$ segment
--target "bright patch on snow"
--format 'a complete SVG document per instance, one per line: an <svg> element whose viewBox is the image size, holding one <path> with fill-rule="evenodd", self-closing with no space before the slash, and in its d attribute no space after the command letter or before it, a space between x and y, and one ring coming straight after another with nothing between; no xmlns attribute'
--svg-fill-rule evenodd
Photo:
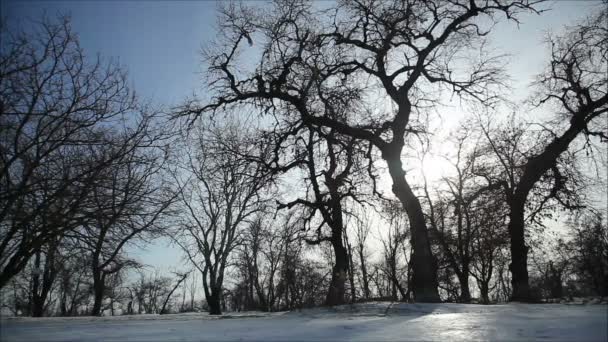
<svg viewBox="0 0 608 342"><path fill-rule="evenodd" d="M421 340L446 341L494 340L499 341L523 341L536 340L559 341L607 341L608 314L606 305L574 305L552 304L537 305L517 304L493 305L433 304L408 304L368 303L334 308L319 308L286 313L262 313L258 312L234 313L218 317L201 314L149 315L104 317L48 318L6 318L1 321L0 340L5 341L230 341L238 340L289 341L417 341Z"/></svg>

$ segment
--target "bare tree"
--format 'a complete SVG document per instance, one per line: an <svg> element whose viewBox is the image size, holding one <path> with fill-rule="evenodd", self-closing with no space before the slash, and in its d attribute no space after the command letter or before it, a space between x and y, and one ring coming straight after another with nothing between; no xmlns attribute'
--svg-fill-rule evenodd
<svg viewBox="0 0 608 342"><path fill-rule="evenodd" d="M424 190L428 217L435 242L438 246L444 261L452 270L458 279L460 290L458 301L469 302L471 298L469 283L470 275L477 280L484 302L488 301L489 283L493 273L493 259L497 250L504 246L503 238L506 231L506 207L504 199L497 186L489 186L484 178L477 174L485 160L479 156L483 155L478 146L481 133L467 122L458 127L458 134L454 137L455 155L446 158L452 166L452 174L443 176L440 182L436 183L434 199L424 177Z"/></svg>
<svg viewBox="0 0 608 342"><path fill-rule="evenodd" d="M511 246L512 300L523 301L531 300L528 281L527 258L529 248L526 244L526 218L541 210L542 204L551 199L556 200L568 208L575 207L559 196L567 190L565 169L559 164L574 158L584 150L593 152L593 139L598 137L605 142L607 135L601 131L606 129L602 122L608 111L608 93L606 89L608 82L606 75L608 45L606 39L607 34L606 19L608 11L604 7L591 17L571 28L561 36L548 36L551 55L546 71L540 75L537 82L538 92L535 96L535 105L551 110L554 114L549 123L539 124L543 128L540 135L532 138L536 144L540 141L547 142L530 151L514 166L504 152L486 128L485 132L492 149L503 168L503 178L498 181L504 190L510 210L508 228ZM540 207L533 210L529 209L534 192L538 192L544 182L553 185L542 198ZM581 137L583 149L569 150L569 146L577 144L577 137Z"/></svg>
<svg viewBox="0 0 608 342"><path fill-rule="evenodd" d="M125 74L115 63L104 63L99 59L87 62L76 38L71 31L69 18L62 18L56 22L46 19L29 35L4 31L7 27L2 25L2 45L0 61L0 174L0 288L25 267L29 260L48 244L53 242L65 232L81 227L84 208L90 205L95 182L108 166L124 155L126 149L117 147L103 153L95 153L97 146L112 145L104 131L138 108L133 94L128 88Z"/></svg>
<svg viewBox="0 0 608 342"><path fill-rule="evenodd" d="M179 232L175 240L193 264L202 273L203 287L210 314L221 314L222 291L225 271L232 252L241 242L242 227L258 212L263 209L263 205L266 200L261 193L268 184L268 178L261 165L246 159L241 155L254 155L259 152L256 144L252 144L244 133L247 129L237 124L227 124L219 127L211 125L202 128L191 147L184 171L190 179L182 182L177 175L176 179L181 185L181 200L183 207L183 218L179 225Z"/></svg>
<svg viewBox="0 0 608 342"><path fill-rule="evenodd" d="M189 310L192 311L196 311L195 302L195 296L197 292L197 281L198 277L194 276L194 273L191 273L191 280L190 285L188 289L188 292L190 296Z"/></svg>
<svg viewBox="0 0 608 342"><path fill-rule="evenodd" d="M147 118L140 122L133 132L114 138L122 149L124 139L130 147L119 161L100 174L92 191L92 206L87 208L89 218L82 223L82 228L68 234L81 242L82 249L91 254L94 296L92 315L100 315L104 295L105 277L131 266L139 266L136 261L124 258L123 247L143 239L158 236L162 229L163 218L168 214L168 210L176 195L171 193L161 176L166 156L162 150L157 150L154 146L160 143L158 135L149 133Z"/></svg>
<svg viewBox="0 0 608 342"><path fill-rule="evenodd" d="M460 95L487 103L494 98L485 96L489 88L500 81L500 72L496 64L497 60L482 53L482 60L475 61L467 72L459 72L455 65L459 57L484 44L476 45L490 31L475 18L483 16L495 20L501 13L514 20L521 11L534 11L535 1L471 1L467 3L443 1L410 2L369 0L340 2L329 10L314 10L309 3L298 1L276 1L270 11L258 16L255 9L229 5L220 18L222 29L217 52L209 52L211 84L216 96L211 103L202 106L194 102L183 108L182 113L196 115L246 103L276 115L278 123L297 131L299 122L309 125L332 128L337 133L362 140L378 151L385 161L393 183L392 190L409 216L412 231L411 242L413 248L414 294L418 301L438 301L436 273L422 208L418 199L406 179L401 156L409 136L424 133L424 118L429 107L434 105L433 91L444 87ZM335 91L355 93L360 105L347 104L352 108L346 115L339 115L326 108L324 94ZM237 72L238 57L244 43L254 44L254 37L261 40L262 47L255 71ZM366 96L376 97L378 87L389 100L394 108L374 108L374 104L365 103Z"/></svg>
<svg viewBox="0 0 608 342"><path fill-rule="evenodd" d="M187 278L189 274L188 272L178 273L180 272L176 272L174 273L177 278L177 280L167 295L164 301L159 313L163 314L167 313L167 306L171 297L175 291L186 278Z"/></svg>
<svg viewBox="0 0 608 342"><path fill-rule="evenodd" d="M59 277L59 314L62 316L73 316L78 314L78 310L84 306L90 295L90 286L89 282L91 269L89 259L81 256L77 249L68 244L65 248L65 255L61 264L61 269ZM68 249L72 253L67 253Z"/></svg>
<svg viewBox="0 0 608 342"><path fill-rule="evenodd" d="M284 204L279 204L279 208L301 206L307 208L307 213L304 219L308 229L313 228L313 237L305 239L308 244L314 245L330 241L334 254L334 262L331 280L325 303L327 305L339 305L345 303L345 284L347 280L349 260L348 251L344 243L346 229L343 204L347 199L360 201L361 191L364 185L357 176L362 173L359 167L359 161L364 153L351 137L343 142L332 129L325 133L321 130L317 132L309 131L308 137L302 139L304 153L302 159L308 171L306 196ZM317 214L321 215L319 221L313 220ZM322 230L325 226L329 227L329 233Z"/></svg>
<svg viewBox="0 0 608 342"><path fill-rule="evenodd" d="M46 245L46 251L38 250L35 255L33 262L33 268L31 292L31 306L32 304L31 315L34 317L42 317L46 308L47 300L57 277L59 274L59 264L56 258L60 258L59 251L59 242L56 240Z"/></svg>
<svg viewBox="0 0 608 342"><path fill-rule="evenodd" d="M389 223L388 234L381 241L383 245L383 263L381 269L389 281L390 293L391 300L399 300L399 295L403 301L408 300L412 289L411 282L411 275L408 257L410 251L406 243L409 232L407 219L400 209L400 206L393 202L388 202L385 206L384 210Z"/></svg>
<svg viewBox="0 0 608 342"><path fill-rule="evenodd" d="M358 212L354 213L355 217L355 225L356 229L355 234L355 250L358 260L361 273L360 276L360 282L363 292L363 297L365 300L369 300L371 296L369 281L368 266L367 260L369 256L367 253L366 243L372 224L373 224L370 216L366 208L362 208Z"/></svg>
<svg viewBox="0 0 608 342"><path fill-rule="evenodd" d="M571 272L575 274L581 288L580 295L598 295L602 297L608 296L608 234L603 217L600 213L592 211L588 211L580 214L570 225L569 239L558 244L559 249L565 251L565 255L562 259L570 263Z"/></svg>
<svg viewBox="0 0 608 342"><path fill-rule="evenodd" d="M131 285L131 287L134 293L138 303L138 313L161 313L161 301L171 292L172 286L172 278L165 276L163 276L159 270L155 269L146 276L146 274L142 272L137 282Z"/></svg>
<svg viewBox="0 0 608 342"><path fill-rule="evenodd" d="M259 213L253 222L248 225L244 235L240 253L237 262L241 270L242 288L243 303L235 306L239 308L248 309L260 309L266 311L277 310L281 297L279 286L282 280L280 275L287 249L294 241L299 239L300 231L293 228L298 216L292 211L276 217L269 216Z"/></svg>

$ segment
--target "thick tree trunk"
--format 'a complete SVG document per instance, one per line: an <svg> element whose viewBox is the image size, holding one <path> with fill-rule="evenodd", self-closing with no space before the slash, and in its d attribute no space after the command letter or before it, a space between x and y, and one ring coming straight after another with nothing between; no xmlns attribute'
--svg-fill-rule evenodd
<svg viewBox="0 0 608 342"><path fill-rule="evenodd" d="M41 296L34 295L32 299L32 317L42 317L44 313L44 302L42 298L39 297Z"/></svg>
<svg viewBox="0 0 608 342"><path fill-rule="evenodd" d="M221 295L218 290L212 289L211 293L210 295L206 295L206 299L209 309L209 314L212 315L220 315L222 314L221 305Z"/></svg>
<svg viewBox="0 0 608 342"><path fill-rule="evenodd" d="M102 312L101 311L104 293L104 285L105 275L94 275L93 280L94 302L93 307L91 313L92 316L100 316Z"/></svg>
<svg viewBox="0 0 608 342"><path fill-rule="evenodd" d="M60 316L67 316L67 311L68 313L67 306L67 293L65 289L65 287L62 291L59 308L60 306Z"/></svg>
<svg viewBox="0 0 608 342"><path fill-rule="evenodd" d="M458 276L459 281L461 290L459 301L465 303L467 303L471 301L471 296L469 286L469 274L468 270L465 272L459 273Z"/></svg>
<svg viewBox="0 0 608 342"><path fill-rule="evenodd" d="M512 276L511 282L512 288L511 301L516 301L527 302L531 301L528 278L527 259L528 248L525 244L524 215L524 201L511 204L511 210L509 216L509 221L508 230L510 237L511 264L509 266Z"/></svg>
<svg viewBox="0 0 608 342"><path fill-rule="evenodd" d="M527 265L527 258L528 248L525 244L525 206L528 195L535 185L547 171L556 165L557 160L562 153L567 150L569 145L586 126L585 119L586 114L579 114L579 116L572 120L569 128L559 137L557 137L546 146L542 153L530 159L526 164L522 175L519 181L514 195L508 202L510 209L508 230L510 237L511 247L511 263L509 267L512 275L512 290L511 301L519 301L528 302L532 300L529 287ZM605 102L599 105L605 105Z"/></svg>
<svg viewBox="0 0 608 342"><path fill-rule="evenodd" d="M347 280L348 268L348 257L346 249L343 245L341 236L338 238L332 237L332 244L335 256L335 263L332 270L332 276L330 286L327 295L325 304L329 306L340 305L345 303L345 284Z"/></svg>
<svg viewBox="0 0 608 342"><path fill-rule="evenodd" d="M50 250L46 255L43 269L41 269L41 251L37 251L35 258L35 263L36 273L33 278L32 297L32 306L31 311L33 317L43 317L45 309L45 304L57 274L54 264L55 263L54 256L55 252L52 245Z"/></svg>
<svg viewBox="0 0 608 342"><path fill-rule="evenodd" d="M395 153L391 154L383 153L383 158L386 160L393 183L392 190L402 204L408 216L411 230L411 244L414 252L412 256L412 268L413 272L412 283L414 296L414 300L418 302L441 302L438 291L437 270L437 263L432 253L424 216L421 205L417 197L413 192L406 180L399 153Z"/></svg>
<svg viewBox="0 0 608 342"><path fill-rule="evenodd" d="M482 302L482 303L486 304L489 304L490 300L489 299L489 286L488 282L484 282L486 281L482 282L480 287L480 291Z"/></svg>

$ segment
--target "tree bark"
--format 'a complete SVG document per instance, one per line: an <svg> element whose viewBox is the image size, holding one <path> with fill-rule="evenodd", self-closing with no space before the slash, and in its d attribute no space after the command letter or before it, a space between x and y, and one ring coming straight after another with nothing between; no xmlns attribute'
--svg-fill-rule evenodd
<svg viewBox="0 0 608 342"><path fill-rule="evenodd" d="M414 252L412 256L412 268L413 272L412 283L414 296L414 300L418 302L441 302L438 291L437 270L437 263L432 253L424 216L420 202L411 189L405 178L405 173L402 167L399 153L395 152L391 153L387 153L383 150L383 157L386 161L393 181L392 191L401 202L408 216L411 230L411 244Z"/></svg>
<svg viewBox="0 0 608 342"><path fill-rule="evenodd" d="M471 301L471 296L469 286L469 273L468 269L460 273L457 274L459 280L461 291L459 300L461 301L459 302L467 303Z"/></svg>
<svg viewBox="0 0 608 342"><path fill-rule="evenodd" d="M99 275L94 275L93 280L94 302L93 307L91 313L92 316L100 316L102 312L101 311L104 293L105 279L105 274L97 274Z"/></svg>
<svg viewBox="0 0 608 342"><path fill-rule="evenodd" d="M45 268L41 269L41 256L42 252L38 250L35 257L35 265L37 272L33 278L32 301L32 317L43 317L45 309L45 304L54 282L57 275L57 271L55 267L55 246L51 245L45 256L44 267ZM41 276L40 272L42 272L42 279L39 277Z"/></svg>
<svg viewBox="0 0 608 342"><path fill-rule="evenodd" d="M206 297L207 303L209 307L209 314L212 315L221 315L222 313L220 299L219 293L215 293Z"/></svg>
<svg viewBox="0 0 608 342"><path fill-rule="evenodd" d="M489 285L486 281L482 282L480 287L480 291L482 302L482 303L487 304L489 304L490 300L489 299Z"/></svg>
<svg viewBox="0 0 608 342"><path fill-rule="evenodd" d="M540 154L530 159L525 165L523 173L519 181L515 192L508 202L510 208L508 229L511 243L511 263L509 267L512 275L512 292L511 301L520 301L527 302L531 301L528 278L527 263L528 248L525 244L525 205L528 196L535 185L548 170L555 166L560 155L568 149L569 145L586 127L586 114L584 110L571 120L569 128L560 136L551 141ZM605 105L607 101L605 97L599 105Z"/></svg>
<svg viewBox="0 0 608 342"><path fill-rule="evenodd" d="M332 270L332 277L325 304L329 306L340 305L345 303L345 284L347 280L348 266L348 257L346 249L343 245L341 235L338 237L332 237L332 244L335 256L335 263Z"/></svg>
<svg viewBox="0 0 608 342"><path fill-rule="evenodd" d="M527 263L527 258L528 248L525 244L524 209L524 200L517 203L512 203L509 215L508 231L510 236L510 241L511 263L509 266L512 276L511 282L512 288L511 301L516 301L527 302L531 301L528 276Z"/></svg>

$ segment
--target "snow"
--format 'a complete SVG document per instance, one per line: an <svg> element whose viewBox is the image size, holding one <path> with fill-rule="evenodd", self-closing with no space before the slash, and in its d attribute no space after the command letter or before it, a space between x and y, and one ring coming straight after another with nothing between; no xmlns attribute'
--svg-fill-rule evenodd
<svg viewBox="0 0 608 342"><path fill-rule="evenodd" d="M236 313L215 317L200 313L188 314L58 318L5 318L1 320L0 340L5 341L231 341L247 340L270 341L418 341L422 340L439 341L458 341L481 340L514 341L545 340L550 341L608 341L608 310L607 305L521 304L489 305L442 304L367 303L330 308L320 308L291 312L269 313L254 312Z"/></svg>

